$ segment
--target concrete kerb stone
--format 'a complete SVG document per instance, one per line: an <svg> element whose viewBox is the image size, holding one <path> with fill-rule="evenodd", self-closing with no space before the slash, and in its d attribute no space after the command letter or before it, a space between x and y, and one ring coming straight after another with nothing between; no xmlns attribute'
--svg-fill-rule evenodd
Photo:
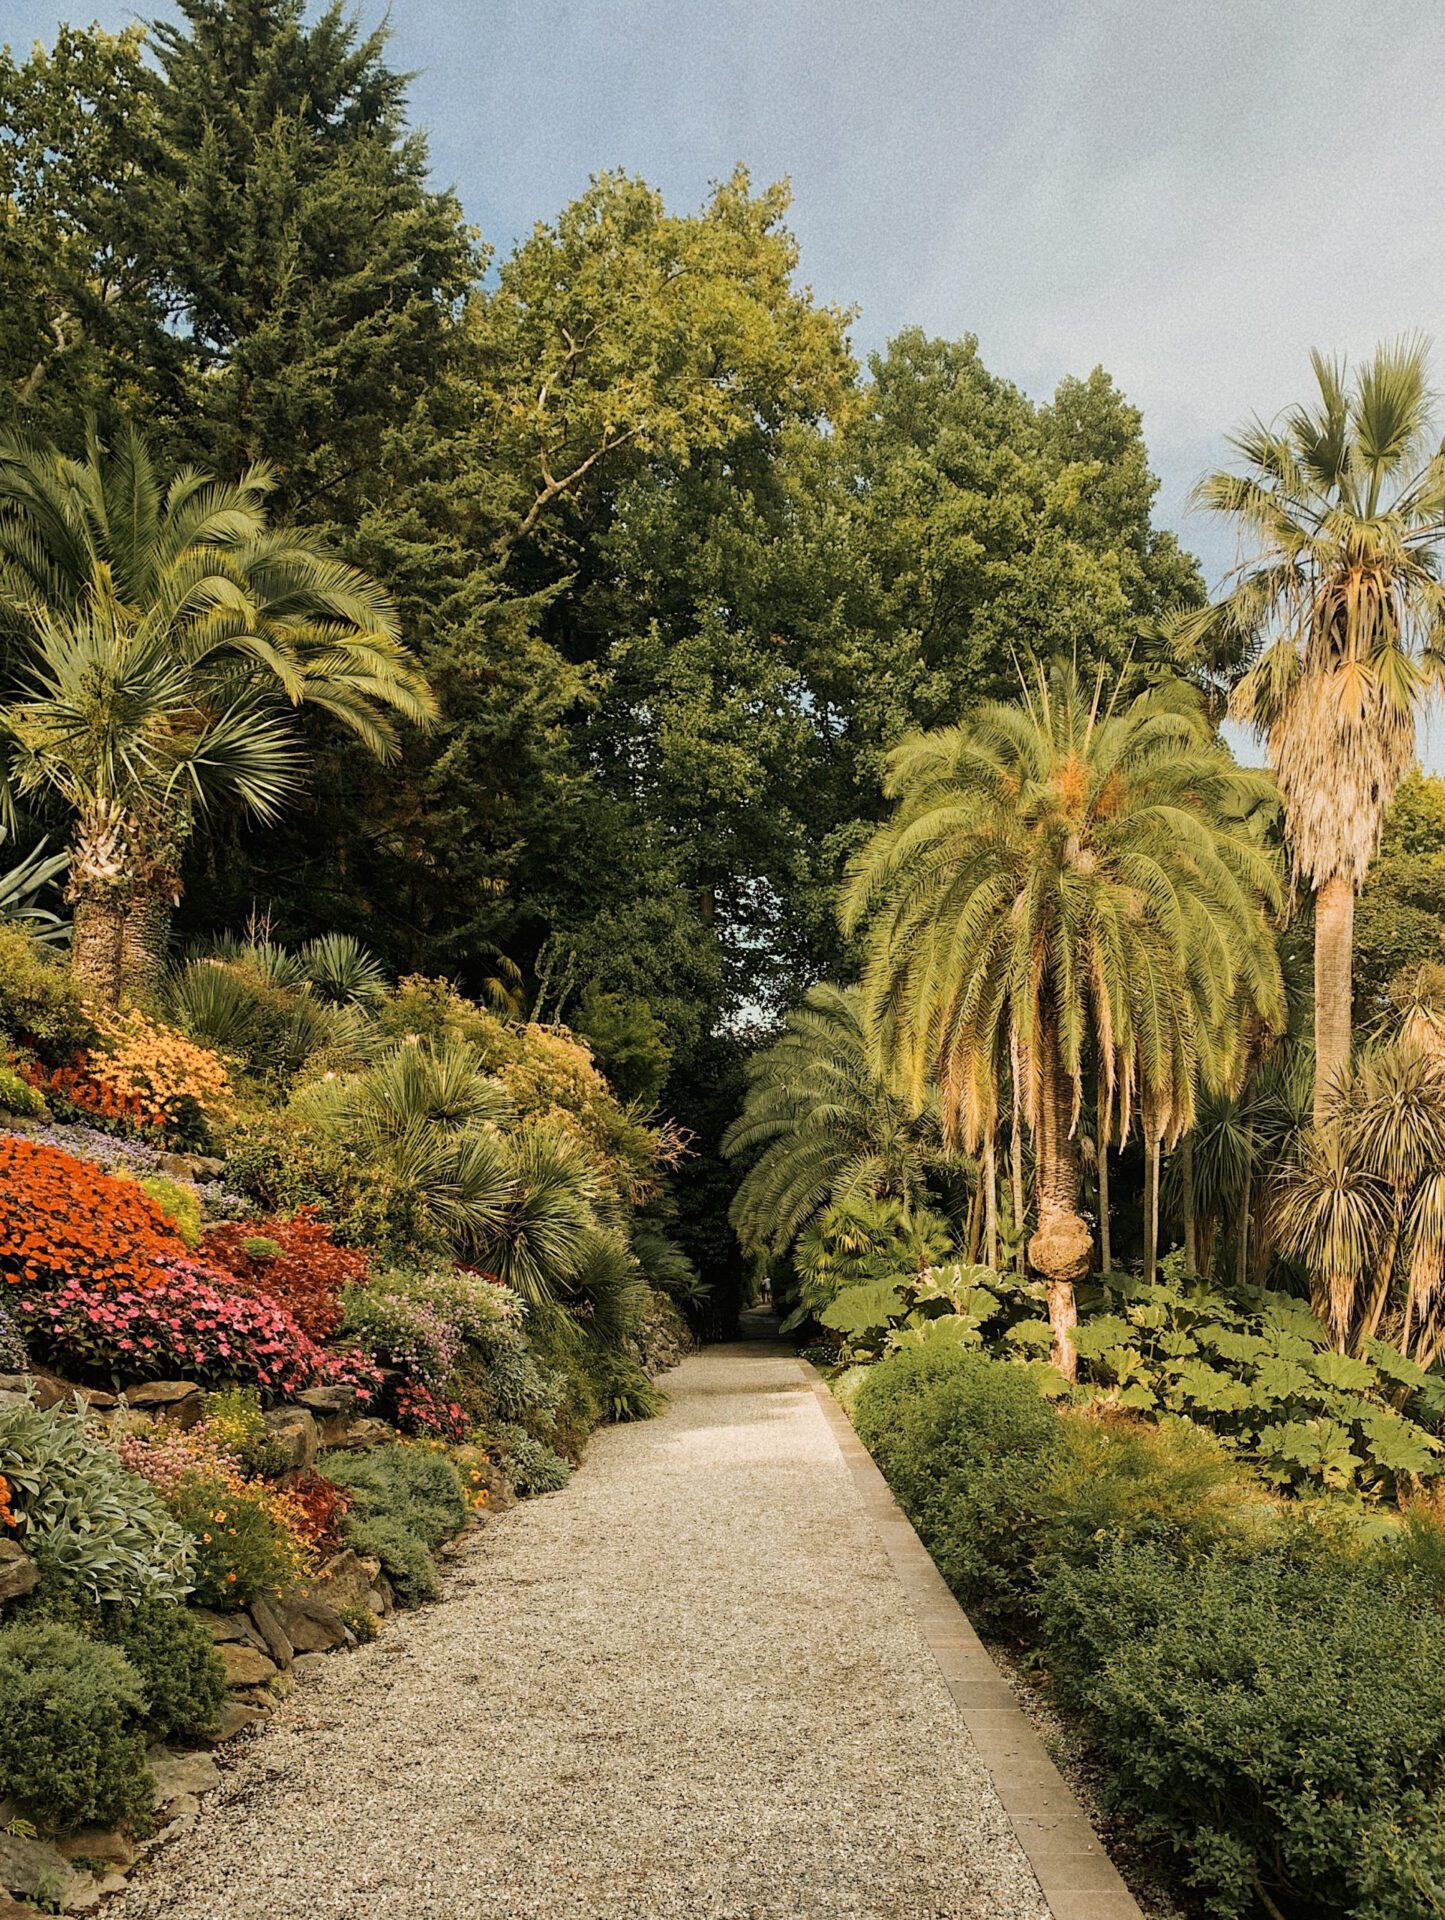
<svg viewBox="0 0 1445 1920"><path fill-rule="evenodd" d="M984 1763L1055 1920L1142 1920L1141 1912L1076 1799L1016 1703L1014 1697L845 1414L815 1367L799 1361L851 1475L863 1510L874 1525L922 1638L934 1657L962 1719Z"/></svg>

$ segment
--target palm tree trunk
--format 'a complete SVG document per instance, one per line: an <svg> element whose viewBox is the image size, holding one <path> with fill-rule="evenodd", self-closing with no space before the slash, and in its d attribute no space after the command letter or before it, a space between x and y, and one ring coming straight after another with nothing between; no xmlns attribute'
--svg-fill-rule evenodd
<svg viewBox="0 0 1445 1920"><path fill-rule="evenodd" d="M997 1168L994 1139L990 1137L984 1146L983 1176L985 1183L985 1263L990 1269L997 1271L998 1266Z"/></svg>
<svg viewBox="0 0 1445 1920"><path fill-rule="evenodd" d="M1013 1226L1016 1243L1016 1266L1020 1278L1024 1277L1026 1258L1025 1251L1027 1236L1023 1165L1021 1111L1022 1096L1016 1035L1011 1035L1012 1101L1010 1159L1011 1193L1013 1212Z"/></svg>
<svg viewBox="0 0 1445 1920"><path fill-rule="evenodd" d="M1184 1243L1186 1269L1191 1275L1199 1272L1199 1257L1195 1191L1194 1157L1192 1135L1186 1134L1181 1143L1181 1182L1182 1186Z"/></svg>
<svg viewBox="0 0 1445 1920"><path fill-rule="evenodd" d="M1102 1070L1099 1076L1096 1098L1097 1173L1100 1250L1100 1270L1106 1274L1112 1271L1109 1168L1108 1161L1108 1097Z"/></svg>
<svg viewBox="0 0 1445 1920"><path fill-rule="evenodd" d="M1349 876L1337 873L1317 889L1314 955L1316 1079L1314 1093L1314 1121L1317 1127L1325 1121L1332 1091L1348 1067L1351 1045L1354 888Z"/></svg>
<svg viewBox="0 0 1445 1920"><path fill-rule="evenodd" d="M72 886L69 893L73 919L71 957L72 975L85 993L106 1006L114 1008L120 997L122 977L122 954L126 925L125 896L115 888L102 886Z"/></svg>
<svg viewBox="0 0 1445 1920"><path fill-rule="evenodd" d="M1154 1284L1157 1275L1159 1208L1160 1136L1146 1115L1145 1130L1144 1257L1144 1279L1147 1284Z"/></svg>
<svg viewBox="0 0 1445 1920"><path fill-rule="evenodd" d="M1245 1163L1243 1192L1240 1199L1237 1227L1235 1279L1237 1288L1244 1288L1248 1283L1252 1206L1253 1142L1251 1129L1249 1135L1250 1156Z"/></svg>
<svg viewBox="0 0 1445 1920"><path fill-rule="evenodd" d="M1080 1171L1077 1143L1071 1130L1072 1090L1060 1054L1057 1030L1045 1020L1039 1030L1039 1105L1035 1141L1038 1228L1028 1244L1029 1262L1045 1281L1053 1342L1051 1358L1066 1379L1076 1378L1077 1363L1069 1333L1077 1322L1074 1284L1088 1272L1093 1239L1078 1209Z"/></svg>
<svg viewBox="0 0 1445 1920"><path fill-rule="evenodd" d="M170 876L154 876L135 888L125 917L121 951L121 989L125 996L145 1006L154 1002L166 973L172 913L180 892L179 881Z"/></svg>

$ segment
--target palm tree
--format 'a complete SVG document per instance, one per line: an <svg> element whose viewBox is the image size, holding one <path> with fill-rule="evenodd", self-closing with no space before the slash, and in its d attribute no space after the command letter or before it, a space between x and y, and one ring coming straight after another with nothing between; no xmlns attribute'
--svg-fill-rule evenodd
<svg viewBox="0 0 1445 1920"><path fill-rule="evenodd" d="M860 990L824 984L814 987L788 1015L780 1038L754 1056L749 1068L750 1085L742 1113L723 1137L723 1152L733 1158L759 1152L734 1198L730 1216L745 1252L786 1254L802 1229L835 1198L914 1200L921 1193L929 1161L941 1155L936 1122L925 1096L916 1110L893 1096L884 1085L865 1031Z"/></svg>
<svg viewBox="0 0 1445 1920"><path fill-rule="evenodd" d="M373 581L332 557L316 535L268 525L269 469L255 466L232 483L186 468L166 479L158 474L140 435L127 426L108 449L92 429L81 461L14 436L0 440L0 616L18 653L18 681L0 709L0 742L8 784L20 793L54 792L74 816L69 881L76 975L108 1002L130 987L149 994L159 983L183 855L198 812L225 798L264 820L273 818L298 785L303 757L292 716L303 701L330 713L383 759L397 750L390 713L425 725L436 709L414 659L400 642L391 601Z"/></svg>
<svg viewBox="0 0 1445 1920"><path fill-rule="evenodd" d="M1377 847L1390 800L1415 756L1417 716L1424 698L1440 683L1439 634L1445 599L1439 576L1439 544L1445 529L1445 457L1433 429L1425 342L1410 339L1378 351L1352 378L1344 364L1313 355L1318 403L1291 409L1276 426L1255 422L1232 441L1247 470L1214 473L1197 490L1202 504L1233 517L1258 551L1240 567L1225 599L1181 628L1185 638L1240 658L1247 668L1233 689L1232 712L1263 730L1284 797L1286 834L1296 868L1315 892L1315 1120L1322 1123L1333 1087L1347 1071L1351 1041L1353 902Z"/></svg>
<svg viewBox="0 0 1445 1920"><path fill-rule="evenodd" d="M919 736L894 751L886 782L898 809L855 862L843 910L846 928L870 927L863 1005L896 1093L915 1102L930 1079L939 1086L944 1143L976 1149L997 1131L999 1094L1017 1048L1020 1103L1034 1138L1037 1223L1027 1254L1047 1285L1055 1364L1071 1372L1075 1282L1088 1270L1093 1236L1079 1211L1080 1159L1077 1132L1091 1052L1102 1099L1101 1138L1124 1138L1134 1105L1144 1105L1147 1135L1174 1139L1191 1123L1201 1058L1218 1049L1222 1027L1243 997L1269 1022L1284 1017L1279 968L1263 909L1279 903L1279 876L1251 818L1272 805L1269 777L1239 769L1208 732L1197 697L1179 685L1132 696L1122 682L1110 703L1066 667L1038 678L1020 705L988 704L967 725Z"/></svg>
<svg viewBox="0 0 1445 1920"><path fill-rule="evenodd" d="M1445 1351L1445 1071L1437 1054L1404 1038L1368 1052L1339 1092L1325 1126L1310 1129L1281 1187L1275 1216L1280 1243L1306 1262L1314 1279L1315 1304L1340 1352L1364 1352L1374 1337L1385 1336L1426 1369Z"/></svg>

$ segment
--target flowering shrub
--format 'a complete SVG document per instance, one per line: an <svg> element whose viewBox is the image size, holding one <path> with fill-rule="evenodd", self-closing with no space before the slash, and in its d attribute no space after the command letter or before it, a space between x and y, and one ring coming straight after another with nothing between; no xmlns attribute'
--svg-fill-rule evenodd
<svg viewBox="0 0 1445 1920"><path fill-rule="evenodd" d="M206 1260L228 1271L249 1293L260 1294L284 1307L314 1340L325 1340L336 1331L342 1320L341 1290L363 1280L368 1265L364 1253L335 1245L332 1226L320 1219L315 1208L303 1208L293 1219L251 1224L229 1223L213 1228L204 1237Z"/></svg>
<svg viewBox="0 0 1445 1920"><path fill-rule="evenodd" d="M339 1551L341 1522L350 1504L349 1496L344 1490L313 1469L308 1469L297 1476L287 1491L296 1519L295 1523L306 1539L312 1553L320 1559Z"/></svg>
<svg viewBox="0 0 1445 1920"><path fill-rule="evenodd" d="M0 1129L0 1138L16 1137L57 1148L73 1157L91 1162L108 1172L130 1174L142 1180L168 1178L163 1162L170 1156L163 1139L149 1141L113 1134L83 1123L27 1130L26 1134L12 1136ZM218 1180L188 1182L199 1200L204 1217L212 1220L246 1212L248 1202Z"/></svg>
<svg viewBox="0 0 1445 1920"><path fill-rule="evenodd" d="M126 1133L161 1133L166 1125L166 1114L136 1090L129 1091L95 1074L85 1055L77 1055L72 1062L49 1067L31 1062L17 1068L27 1085L62 1118L86 1117L105 1130Z"/></svg>
<svg viewBox="0 0 1445 1920"><path fill-rule="evenodd" d="M17 1518L10 1504L10 1490L8 1482L3 1475L0 1475L0 1530L14 1529L17 1524Z"/></svg>
<svg viewBox="0 0 1445 1920"><path fill-rule="evenodd" d="M69 1281L51 1292L28 1295L20 1304L27 1343L71 1372L131 1381L183 1377L217 1385L236 1380L280 1396L325 1375L321 1352L283 1309L261 1299L225 1291L205 1270L181 1258L157 1262L155 1283L138 1290L99 1294L82 1281Z"/></svg>
<svg viewBox="0 0 1445 1920"><path fill-rule="evenodd" d="M211 1478L240 1477L239 1465L235 1458L201 1426L184 1431L167 1423L156 1423L139 1432L116 1431L111 1438L113 1449L126 1468L148 1482L168 1502L178 1493L183 1481L199 1472Z"/></svg>
<svg viewBox="0 0 1445 1920"><path fill-rule="evenodd" d="M453 1440L465 1439L470 1431L471 1423L463 1407L457 1401L445 1399L435 1394L419 1380L403 1378L396 1383L393 1394L394 1419L402 1430Z"/></svg>
<svg viewBox="0 0 1445 1920"><path fill-rule="evenodd" d="M87 1290L147 1287L157 1276L157 1261L185 1253L183 1242L152 1201L131 1181L114 1179L92 1165L44 1144L8 1134L0 1137L0 1278L34 1293L65 1283Z"/></svg>
<svg viewBox="0 0 1445 1920"><path fill-rule="evenodd" d="M173 1131L189 1131L195 1112L209 1120L222 1119L230 1112L233 1096L226 1065L216 1053L132 1007L94 1016L104 1048L91 1056L90 1071L102 1084L113 1086L122 1094L138 1096Z"/></svg>
<svg viewBox="0 0 1445 1920"><path fill-rule="evenodd" d="M166 1504L192 1540L191 1576L196 1604L217 1608L245 1607L260 1596L276 1597L308 1570L310 1558L286 1495L228 1474L214 1475L197 1472L185 1477Z"/></svg>

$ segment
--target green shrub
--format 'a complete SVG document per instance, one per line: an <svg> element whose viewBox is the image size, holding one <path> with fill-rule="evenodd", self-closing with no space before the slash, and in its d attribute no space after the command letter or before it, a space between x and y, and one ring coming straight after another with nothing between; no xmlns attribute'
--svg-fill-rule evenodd
<svg viewBox="0 0 1445 1920"><path fill-rule="evenodd" d="M210 1634L193 1612L182 1606L147 1600L134 1608L106 1608L101 1623L102 1637L123 1653L140 1678L145 1700L146 1739L203 1736L213 1731L227 1691L224 1667Z"/></svg>
<svg viewBox="0 0 1445 1920"><path fill-rule="evenodd" d="M557 1309L538 1309L532 1314L528 1329L534 1363L540 1368L548 1389L548 1406L517 1416L516 1423L550 1450L573 1460L579 1459L587 1440L602 1420L601 1378L607 1351L583 1332L569 1315Z"/></svg>
<svg viewBox="0 0 1445 1920"><path fill-rule="evenodd" d="M233 1458L248 1478L276 1477L289 1469L292 1450L267 1427L257 1388L236 1384L203 1396L203 1422L207 1434L220 1450Z"/></svg>
<svg viewBox="0 0 1445 1920"><path fill-rule="evenodd" d="M145 1813L150 1806L151 1782L145 1766L144 1701L141 1678L120 1651L55 1622L23 1623L0 1630L0 1788L49 1825L67 1829L93 1822L108 1824Z"/></svg>
<svg viewBox="0 0 1445 1920"><path fill-rule="evenodd" d="M275 1513L268 1490L263 1485L234 1483L199 1472L186 1474L170 1497L171 1510L188 1535L191 1542L193 1595L197 1604L218 1610L242 1607L260 1597L275 1597L291 1584L302 1571L297 1542Z"/></svg>
<svg viewBox="0 0 1445 1920"><path fill-rule="evenodd" d="M36 1118L43 1116L47 1110L43 1097L10 1066L0 1063L0 1113Z"/></svg>
<svg viewBox="0 0 1445 1920"><path fill-rule="evenodd" d="M351 1496L351 1513L360 1519L382 1518L396 1520L430 1548L459 1533L467 1522L468 1510L457 1471L443 1454L421 1446L390 1445L357 1452L327 1451L317 1461L317 1470Z"/></svg>
<svg viewBox="0 0 1445 1920"><path fill-rule="evenodd" d="M186 1536L145 1481L126 1469L80 1411L24 1405L0 1409L0 1474L8 1481L21 1542L41 1565L98 1602L133 1604L145 1599L180 1600L191 1590L190 1547Z"/></svg>
<svg viewBox="0 0 1445 1920"><path fill-rule="evenodd" d="M1191 1564L1162 1543L1103 1542L1094 1565L1060 1565L1044 1585L1040 1605L1048 1663L1064 1698L1083 1709L1092 1738L1113 1766L1113 1797L1129 1808L1143 1836L1165 1841L1187 1861L1185 1880L1205 1893L1211 1913L1233 1917L1252 1913L1258 1886L1285 1912L1391 1920L1438 1915L1445 1895L1445 1624L1397 1548L1352 1556L1278 1549L1244 1556L1222 1548Z"/></svg>
<svg viewBox="0 0 1445 1920"><path fill-rule="evenodd" d="M1281 1531L1278 1509L1254 1475L1208 1431L1179 1418L1152 1425L1112 1412L1066 1412L1057 1416L1065 1443L1041 1489L1039 1501L1039 1555L1084 1566L1096 1557L1100 1540L1162 1542L1187 1561L1223 1546L1242 1553L1266 1544Z"/></svg>
<svg viewBox="0 0 1445 1920"><path fill-rule="evenodd" d="M526 1497L558 1491L567 1485L571 1471L567 1462L552 1448L515 1425L504 1423L496 1429L495 1441L502 1455L505 1468L519 1496Z"/></svg>
<svg viewBox="0 0 1445 1920"><path fill-rule="evenodd" d="M899 1350L874 1368L857 1398L856 1426L943 1574L981 1626L998 1627L1014 1620L1030 1606L1045 1487L1066 1443L1057 1417L1030 1370L990 1360L954 1346L936 1342Z"/></svg>
<svg viewBox="0 0 1445 1920"><path fill-rule="evenodd" d="M202 1210L199 1196L192 1185L161 1175L146 1175L139 1178L140 1186L174 1228L188 1249L194 1251L200 1247L202 1236Z"/></svg>
<svg viewBox="0 0 1445 1920"><path fill-rule="evenodd" d="M18 930L0 925L0 1036L28 1047L48 1065L56 1066L69 1063L77 1052L90 1046L96 1037L80 993L63 958Z"/></svg>
<svg viewBox="0 0 1445 1920"><path fill-rule="evenodd" d="M601 1406L605 1418L613 1422L622 1423L653 1418L666 1410L666 1396L654 1384L637 1362L622 1352L613 1352L603 1356L599 1382Z"/></svg>
<svg viewBox="0 0 1445 1920"><path fill-rule="evenodd" d="M433 1558L424 1541L397 1519L383 1517L362 1519L349 1514L343 1523L343 1539L357 1553L378 1559L401 1607L411 1607L436 1597L440 1589L439 1575Z"/></svg>
<svg viewBox="0 0 1445 1920"><path fill-rule="evenodd" d="M378 1558L403 1607L435 1597L440 1587L431 1549L461 1531L469 1514L458 1471L444 1455L424 1447L396 1445L359 1452L329 1452L321 1456L317 1468L350 1495L351 1506L342 1525L343 1538L356 1552Z"/></svg>

